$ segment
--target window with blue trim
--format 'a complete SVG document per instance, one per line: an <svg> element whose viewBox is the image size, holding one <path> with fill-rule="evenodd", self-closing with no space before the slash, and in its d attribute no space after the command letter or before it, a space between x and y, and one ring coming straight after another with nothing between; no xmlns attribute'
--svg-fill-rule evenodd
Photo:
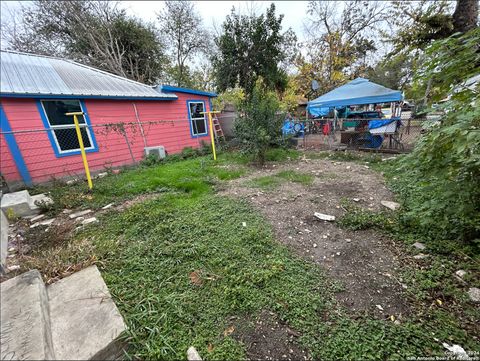
<svg viewBox="0 0 480 361"><path fill-rule="evenodd" d="M41 103L47 120L52 131L53 137L59 154L66 154L77 151L81 148L80 147L73 120L73 116L66 116L65 113L78 112L83 112L83 111L80 101L63 99L64 100L42 100ZM77 118L81 128L82 139L86 150L94 149L94 144L92 137L91 130L86 126L86 122L83 116L79 115Z"/></svg>
<svg viewBox="0 0 480 361"><path fill-rule="evenodd" d="M191 123L192 135L196 136L203 135L207 134L207 128L206 115L204 114L205 110L205 105L203 101L189 101L188 104L189 118Z"/></svg>

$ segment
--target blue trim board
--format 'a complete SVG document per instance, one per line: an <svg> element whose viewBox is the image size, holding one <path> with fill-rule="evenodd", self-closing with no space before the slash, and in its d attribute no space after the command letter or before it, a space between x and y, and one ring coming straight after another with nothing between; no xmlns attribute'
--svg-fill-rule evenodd
<svg viewBox="0 0 480 361"><path fill-rule="evenodd" d="M207 111L205 101L203 100L199 100L191 99L186 101L188 118L189 119L190 131L191 137L194 138L204 137L208 136L209 132L209 126L205 113L204 115L204 119L206 131L206 133L202 133L198 134L197 135L193 134L193 123L191 118L190 109L190 103L203 103L204 107L204 111Z"/></svg>
<svg viewBox="0 0 480 361"><path fill-rule="evenodd" d="M90 95L60 95L38 94L29 94L7 93L1 93L0 97L13 98L24 98L47 99L97 99L120 100L137 100L160 101L169 101L176 100L179 98L176 96L162 97L146 97L124 96L112 96Z"/></svg>
<svg viewBox="0 0 480 361"><path fill-rule="evenodd" d="M46 115L40 99L36 99L36 104L45 129L47 130L47 134L53 149L56 157L59 158L73 155L77 155L81 154L81 150L77 150L66 152L61 153L57 145L53 132L55 131L51 128ZM99 150L94 133L92 128L90 128L89 131L92 144L93 148L85 150L86 153L98 152ZM87 125L90 127L91 123L86 106L83 100L79 100L81 108L84 113L84 118Z"/></svg>
<svg viewBox="0 0 480 361"><path fill-rule="evenodd" d="M210 97L217 97L217 94L215 93L208 92L197 90L166 85L161 85L157 88L161 91L169 92L173 92L185 93L189 94L198 95Z"/></svg>
<svg viewBox="0 0 480 361"><path fill-rule="evenodd" d="M0 130L4 132L11 132L4 135L7 145L11 153L18 170L26 186L32 186L32 180L29 172L13 133L5 113L0 103Z"/></svg>

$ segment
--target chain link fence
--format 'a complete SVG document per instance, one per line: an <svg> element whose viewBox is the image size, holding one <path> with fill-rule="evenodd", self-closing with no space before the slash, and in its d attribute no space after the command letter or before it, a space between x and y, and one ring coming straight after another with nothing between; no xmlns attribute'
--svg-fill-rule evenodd
<svg viewBox="0 0 480 361"><path fill-rule="evenodd" d="M303 134L299 131L293 141L298 147L308 149L315 149L334 150L343 149L382 152L401 153L411 151L420 137L425 131L427 127L427 119L418 119L408 116L376 129L369 129L368 124L370 119L314 119L308 120L303 123Z"/></svg>
<svg viewBox="0 0 480 361"><path fill-rule="evenodd" d="M146 157L146 153L159 154L156 150L163 147L163 151L168 154L181 152L185 147L198 148L208 145L210 141L210 134L196 134L195 124L188 119L133 122L123 122L112 119L112 123L89 125L84 122L80 123L81 133L90 170L94 175L126 166L133 166L138 164ZM1 144L1 166L2 188L9 190L28 186L29 181L21 171L21 167L25 167L33 184L62 180L81 179L85 178L85 171L81 157L79 141L74 125L62 125L45 128L17 129L6 132L0 132ZM14 156L6 141L6 137L13 136L22 159L19 164L18 155Z"/></svg>

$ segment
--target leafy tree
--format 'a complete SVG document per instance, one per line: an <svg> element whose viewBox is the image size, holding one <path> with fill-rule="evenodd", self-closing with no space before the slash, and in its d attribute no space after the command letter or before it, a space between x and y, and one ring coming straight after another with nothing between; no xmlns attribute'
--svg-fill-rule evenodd
<svg viewBox="0 0 480 361"><path fill-rule="evenodd" d="M7 29L9 49L70 58L101 69L142 82L153 84L162 74L166 60L164 54L162 42L154 28L138 19L126 15L125 10L119 9L117 2L95 1L58 1L36 0L30 5L22 7L21 21Z"/></svg>
<svg viewBox="0 0 480 361"><path fill-rule="evenodd" d="M158 14L159 25L161 30L165 35L168 41L171 56L174 66L170 68L170 75L177 86L189 86L191 83L191 74L186 63L199 53L205 52L209 46L209 34L203 27L201 18L197 13L193 3L189 1L166 1L164 10Z"/></svg>
<svg viewBox="0 0 480 361"><path fill-rule="evenodd" d="M405 196L404 200L407 210L406 221L428 230L433 238L455 238L465 240L472 240L480 237L480 189L478 185L480 174L480 82L474 82L472 77L478 74L480 63L480 29L477 28L461 36L457 34L445 39L434 41L426 50L415 79L416 83L428 83L432 78L435 90L435 97L431 100L449 98L443 105L446 112L441 124L435 127L418 143L413 152L402 160L398 173L401 177L400 185Z"/></svg>
<svg viewBox="0 0 480 361"><path fill-rule="evenodd" d="M287 46L293 42L292 32L281 33L281 25L283 16L276 17L274 4L271 4L266 13L259 16L253 15L240 15L235 13L235 8L227 17L222 26L222 33L214 39L218 49L212 60L218 89L222 91L239 86L245 90L247 97L251 95L259 77L263 77L263 84L269 89L283 90L287 82L286 72L281 67L281 62L286 60Z"/></svg>
<svg viewBox="0 0 480 361"><path fill-rule="evenodd" d="M255 160L261 165L264 164L266 152L271 145L279 142L280 138L280 131L283 120L283 118L276 113L279 108L279 104L276 95L273 91L268 90L262 78L258 78L252 90L250 97L241 103L240 112L240 118L235 121L235 135L240 140L240 144L244 151L253 155Z"/></svg>

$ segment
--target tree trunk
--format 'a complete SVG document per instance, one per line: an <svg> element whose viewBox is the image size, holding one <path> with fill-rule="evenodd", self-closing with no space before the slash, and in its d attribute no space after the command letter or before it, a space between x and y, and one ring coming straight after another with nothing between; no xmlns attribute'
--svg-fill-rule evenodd
<svg viewBox="0 0 480 361"><path fill-rule="evenodd" d="M454 32L459 32L464 33L478 26L477 22L478 20L479 5L478 0L457 0L457 3L455 11L453 15Z"/></svg>

